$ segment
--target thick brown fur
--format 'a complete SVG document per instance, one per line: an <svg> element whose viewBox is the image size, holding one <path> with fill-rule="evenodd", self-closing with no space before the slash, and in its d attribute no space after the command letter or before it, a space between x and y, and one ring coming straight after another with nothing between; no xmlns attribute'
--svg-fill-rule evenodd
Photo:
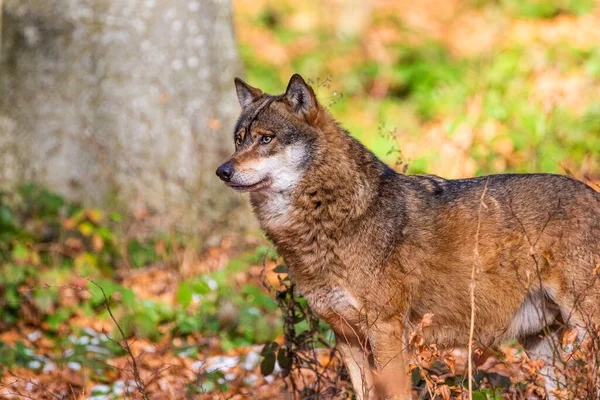
<svg viewBox="0 0 600 400"><path fill-rule="evenodd" d="M284 95L270 96L237 80L236 84L243 109L235 134L239 145L229 162L236 174L264 158L272 157L289 146L301 146L308 151L298 160L299 178L294 182L295 172L288 180L295 184L278 191L268 189L271 182L276 182L278 171L274 171L250 192L251 203L261 225L284 258L301 294L306 297L313 311L332 326L358 398L410 398L406 336L425 314L433 314L432 325L424 330L425 341L453 346L468 345L471 308L469 286L475 266L475 341L482 346L495 345L508 338L519 338L530 354L550 363L547 336L560 333L557 326L585 327L589 322L600 323L600 289L595 268L600 262L600 195L583 183L564 176L544 174L499 175L451 181L434 176L412 176L395 173L341 128L317 101L311 88L296 74ZM256 144L264 134L273 136L269 144Z"/></svg>

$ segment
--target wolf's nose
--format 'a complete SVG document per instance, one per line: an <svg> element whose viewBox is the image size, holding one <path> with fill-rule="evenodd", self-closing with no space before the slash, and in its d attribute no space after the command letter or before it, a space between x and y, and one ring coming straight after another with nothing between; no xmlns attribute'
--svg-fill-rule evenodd
<svg viewBox="0 0 600 400"><path fill-rule="evenodd" d="M216 171L217 177L218 175L220 179L224 181L229 182L234 173L234 168L231 162L227 162L218 167Z"/></svg>

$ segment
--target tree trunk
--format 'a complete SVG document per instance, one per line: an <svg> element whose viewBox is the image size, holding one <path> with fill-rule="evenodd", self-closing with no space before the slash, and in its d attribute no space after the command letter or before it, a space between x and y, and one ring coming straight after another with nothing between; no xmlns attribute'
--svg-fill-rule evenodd
<svg viewBox="0 0 600 400"><path fill-rule="evenodd" d="M212 230L223 221L240 220L226 217L230 212L246 203L244 199L225 189L213 172L232 150L232 126L239 111L232 79L242 73L233 33L230 3L222 0L4 0L0 65L0 187L8 189L25 180L37 181L72 199L106 207L126 207L135 212L149 212L158 229Z"/></svg>

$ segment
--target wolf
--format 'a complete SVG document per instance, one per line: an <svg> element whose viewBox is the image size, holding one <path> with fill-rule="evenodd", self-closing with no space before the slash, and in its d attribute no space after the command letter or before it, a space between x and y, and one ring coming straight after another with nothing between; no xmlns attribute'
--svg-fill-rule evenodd
<svg viewBox="0 0 600 400"><path fill-rule="evenodd" d="M235 153L215 171L222 181L238 192L249 192L252 208L262 227L288 265L299 293L305 297L314 313L331 326L358 399L394 398L410 399L408 335L426 315L433 315L430 326L422 330L425 342L449 346L467 346L471 338L480 346L494 346L510 338L517 338L532 359L543 361L549 398L554 398L552 389L562 384L551 365L557 361L556 344L565 328L578 328L582 337L588 324L600 324L600 285L597 281L600 267L600 194L585 184L565 176L548 174L505 174L455 180L429 175L408 175L395 172L344 130L318 101L313 90L298 73L291 77L284 95L269 95L236 77L235 86L242 111L234 130Z"/></svg>

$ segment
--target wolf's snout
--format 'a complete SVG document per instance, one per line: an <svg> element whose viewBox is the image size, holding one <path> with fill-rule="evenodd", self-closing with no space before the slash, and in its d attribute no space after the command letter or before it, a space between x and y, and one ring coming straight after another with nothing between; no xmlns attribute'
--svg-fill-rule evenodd
<svg viewBox="0 0 600 400"><path fill-rule="evenodd" d="M232 163L231 162L227 162L218 167L216 171L217 176L222 180L226 182L229 182L234 173L234 168Z"/></svg>

